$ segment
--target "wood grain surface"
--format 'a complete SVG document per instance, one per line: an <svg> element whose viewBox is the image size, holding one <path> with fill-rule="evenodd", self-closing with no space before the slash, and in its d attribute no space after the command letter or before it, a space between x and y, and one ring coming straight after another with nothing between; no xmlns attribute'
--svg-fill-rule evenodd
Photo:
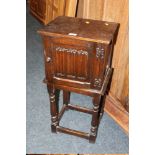
<svg viewBox="0 0 155 155"><path fill-rule="evenodd" d="M129 93L129 86L128 88L129 81L128 77L129 75L128 71L129 69L128 64L129 62L128 57L129 59L128 44L128 0L119 0L115 1L111 0L100 0L96 1L92 0L79 0L77 17L87 18L91 19L95 19L111 21L120 23L120 27L118 35L116 44L114 48L113 62L114 72L112 80L112 82L110 90L111 94L121 101L121 104L124 106L128 97Z"/></svg>
<svg viewBox="0 0 155 155"><path fill-rule="evenodd" d="M49 23L58 16L68 16L75 17L77 4L77 0L29 0L29 6L31 14L34 16L45 25Z"/></svg>
<svg viewBox="0 0 155 155"><path fill-rule="evenodd" d="M110 91L113 95L114 96L120 100L123 106L125 103L125 101L128 96L129 89L128 86L129 83L128 80L129 73L128 72L129 55L128 48L128 6L128 0L119 0L115 1L111 0L105 0L105 5L106 7L104 9L102 20L105 20L119 22L120 24L120 26L116 44L114 48L113 62L114 72Z"/></svg>
<svg viewBox="0 0 155 155"><path fill-rule="evenodd" d="M66 0L65 14L65 16L75 17L77 5L77 0Z"/></svg>
<svg viewBox="0 0 155 155"><path fill-rule="evenodd" d="M43 33L46 35L50 35L50 36L54 35L58 36L62 36L62 35L66 37L89 41L97 42L102 43L110 44L111 40L113 39L113 35L116 31L118 27L118 24L113 22L102 21L94 20L90 20L79 18L69 17L62 16L58 17L45 27L38 32Z"/></svg>

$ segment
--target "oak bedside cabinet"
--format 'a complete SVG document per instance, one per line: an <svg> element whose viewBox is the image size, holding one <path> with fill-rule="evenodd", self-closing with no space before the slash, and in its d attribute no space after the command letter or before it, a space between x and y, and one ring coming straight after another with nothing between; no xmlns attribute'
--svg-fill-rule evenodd
<svg viewBox="0 0 155 155"><path fill-rule="evenodd" d="M97 133L98 128L100 120L103 114L104 101L102 101L112 74L111 61L114 42L119 25L118 23L77 18L60 16L54 20L46 26L37 32L42 36L44 47L45 71L45 77L44 81L47 85L48 91L50 98L51 121L52 121L51 129L53 133L61 132L81 137L90 140L88 141L94 143L96 139ZM59 122L63 114L67 109L69 109L91 114L92 116L91 126L90 133L86 133L79 131L66 128L59 126ZM80 93L81 94L91 96L93 99L93 109L88 109L88 108L70 104L70 92ZM63 106L59 113L58 111L57 104L55 98L55 94L56 90L63 90Z"/></svg>

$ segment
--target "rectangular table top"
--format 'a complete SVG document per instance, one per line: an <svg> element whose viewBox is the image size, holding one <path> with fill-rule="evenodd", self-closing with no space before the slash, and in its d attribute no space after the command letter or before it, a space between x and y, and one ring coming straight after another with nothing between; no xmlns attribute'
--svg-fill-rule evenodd
<svg viewBox="0 0 155 155"><path fill-rule="evenodd" d="M109 44L113 38L117 29L119 25L118 23L103 21L87 19L78 18L62 16L59 16L54 20L43 28L37 32L43 35L54 36L61 36L66 37L83 40L101 43L104 43Z"/></svg>

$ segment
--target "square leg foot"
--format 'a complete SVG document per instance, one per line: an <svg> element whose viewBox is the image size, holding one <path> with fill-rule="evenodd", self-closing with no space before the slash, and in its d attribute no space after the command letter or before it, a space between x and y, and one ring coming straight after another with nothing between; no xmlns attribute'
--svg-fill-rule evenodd
<svg viewBox="0 0 155 155"><path fill-rule="evenodd" d="M96 136L90 135L89 139L89 143L93 143L94 144L96 140Z"/></svg>
<svg viewBox="0 0 155 155"><path fill-rule="evenodd" d="M51 126L51 132L53 133L57 133L56 126L52 125Z"/></svg>

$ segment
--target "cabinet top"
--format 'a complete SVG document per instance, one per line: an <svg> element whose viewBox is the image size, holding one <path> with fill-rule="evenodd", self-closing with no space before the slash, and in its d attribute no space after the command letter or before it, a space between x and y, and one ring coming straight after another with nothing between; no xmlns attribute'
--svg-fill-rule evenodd
<svg viewBox="0 0 155 155"><path fill-rule="evenodd" d="M103 43L109 44L115 35L119 25L118 23L103 21L87 19L78 18L62 16L60 16L58 17L46 26L38 31L40 34L48 36L55 36L66 37L83 40L88 41Z"/></svg>

